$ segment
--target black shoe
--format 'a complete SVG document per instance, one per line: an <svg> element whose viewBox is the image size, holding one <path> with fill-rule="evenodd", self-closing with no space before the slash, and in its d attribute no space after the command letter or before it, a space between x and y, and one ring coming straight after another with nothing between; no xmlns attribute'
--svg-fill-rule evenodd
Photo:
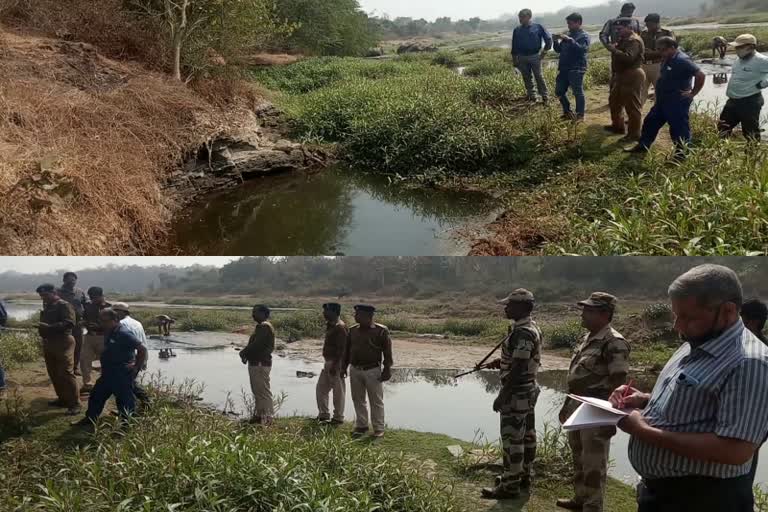
<svg viewBox="0 0 768 512"><path fill-rule="evenodd" d="M67 408L65 415L70 416L76 416L81 414L82 412L82 407L79 405Z"/></svg>
<svg viewBox="0 0 768 512"><path fill-rule="evenodd" d="M568 113L563 113L560 118L561 120L568 121L572 121L576 120L576 115L571 112L566 112Z"/></svg>
<svg viewBox="0 0 768 512"><path fill-rule="evenodd" d="M523 480L522 478L520 485L521 489L528 490L529 490L533 487L533 483L531 478L524 478Z"/></svg>
<svg viewBox="0 0 768 512"><path fill-rule="evenodd" d="M328 423L331 421L330 418L326 417L320 417L320 416L316 418L316 421L319 423Z"/></svg>
<svg viewBox="0 0 768 512"><path fill-rule="evenodd" d="M356 429L351 433L351 437L354 439L359 439L363 437L367 434L368 430L368 429L362 430L364 429Z"/></svg>
<svg viewBox="0 0 768 512"><path fill-rule="evenodd" d="M330 422L331 425L336 425L334 426L342 425L344 424L344 420L336 419L331 419Z"/></svg>
<svg viewBox="0 0 768 512"><path fill-rule="evenodd" d="M648 148L640 144L638 144L634 146L629 148L625 148L623 152L630 154L645 154L649 152Z"/></svg>
<svg viewBox="0 0 768 512"><path fill-rule="evenodd" d="M497 486L493 488L486 488L482 489L481 493L481 497L485 499L501 500L508 499L514 499L520 497L520 492L515 492L503 490L502 488Z"/></svg>
<svg viewBox="0 0 768 512"><path fill-rule="evenodd" d="M63 408L68 406L61 400L59 399L56 400L50 401L49 400L48 405L51 407L59 407Z"/></svg>
<svg viewBox="0 0 768 512"><path fill-rule="evenodd" d="M608 125L603 127L604 131L614 134L621 135L626 135L626 130L617 128L612 125Z"/></svg>
<svg viewBox="0 0 768 512"><path fill-rule="evenodd" d="M90 428L94 426L94 423L87 417L85 417L80 420L71 423L71 426L76 427Z"/></svg>
<svg viewBox="0 0 768 512"><path fill-rule="evenodd" d="M583 509L583 505L578 503L572 499L558 499L556 503L557 507L569 510L580 511Z"/></svg>

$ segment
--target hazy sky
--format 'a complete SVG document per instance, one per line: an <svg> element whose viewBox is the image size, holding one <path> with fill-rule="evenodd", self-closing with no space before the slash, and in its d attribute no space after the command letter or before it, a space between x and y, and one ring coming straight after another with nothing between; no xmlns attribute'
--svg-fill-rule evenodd
<svg viewBox="0 0 768 512"><path fill-rule="evenodd" d="M14 271L28 273L41 273L65 269L75 271L84 269L101 267L111 264L147 266L160 265L171 265L181 267L186 267L198 264L221 267L230 261L239 258L233 257L24 257L2 256L0 260L0 273L7 271Z"/></svg>
<svg viewBox="0 0 768 512"><path fill-rule="evenodd" d="M539 0L535 2L528 0L480 0L473 2L462 0L359 0L362 7L366 12L375 11L376 14L389 14L392 18L400 16L426 19L431 20L437 17L448 16L456 19L478 17L485 19L493 19L504 13L515 13L524 8L532 8L536 12L541 13L554 12L567 6L580 7L589 6L607 3L607 0Z"/></svg>

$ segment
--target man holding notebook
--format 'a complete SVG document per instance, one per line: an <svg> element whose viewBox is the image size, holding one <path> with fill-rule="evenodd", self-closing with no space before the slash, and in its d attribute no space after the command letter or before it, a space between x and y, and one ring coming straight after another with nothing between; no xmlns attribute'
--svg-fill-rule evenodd
<svg viewBox="0 0 768 512"><path fill-rule="evenodd" d="M628 449L630 462L643 479L638 490L639 512L753 512L752 478L750 472L753 456L768 432L768 348L746 328L739 315L743 297L741 283L733 270L717 265L702 265L677 278L669 288L676 329L684 343L663 369L651 394L620 386L609 398L614 407L637 409L617 424L631 436Z"/></svg>
<svg viewBox="0 0 768 512"><path fill-rule="evenodd" d="M617 301L613 295L597 291L588 299L577 304L582 307L582 326L589 331L575 351L570 367L568 378L568 390L570 394L606 400L618 385L625 383L629 369L630 346L623 336L611 326ZM571 499L561 499L557 501L557 507L587 512L602 512L611 437L616 434L616 426L603 426L568 432L569 443L573 454L575 473L574 479L575 497ZM560 413L560 420L563 424L574 413L581 403L568 397Z"/></svg>

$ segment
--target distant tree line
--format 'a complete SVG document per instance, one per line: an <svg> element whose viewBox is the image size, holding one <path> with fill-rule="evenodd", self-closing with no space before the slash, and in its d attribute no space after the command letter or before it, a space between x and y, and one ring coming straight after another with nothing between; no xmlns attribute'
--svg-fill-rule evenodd
<svg viewBox="0 0 768 512"><path fill-rule="evenodd" d="M113 292L140 293L152 296L212 296L231 295L355 297L378 296L461 301L469 297L499 297L518 287L528 287L545 301L573 300L596 290L609 291L625 298L646 299L664 299L668 286L675 277L697 264L712 261L728 265L741 275L747 295L768 297L768 263L752 258L624 258L612 257L570 258L555 257L499 258L467 257L345 257L341 258L297 257L279 259L264 257L247 257L232 262L221 268L199 266L185 269L170 267L116 267L79 271L80 283L84 287L97 285ZM1 293L30 292L42 281L61 282L61 273L34 275L7 272L0 274Z"/></svg>

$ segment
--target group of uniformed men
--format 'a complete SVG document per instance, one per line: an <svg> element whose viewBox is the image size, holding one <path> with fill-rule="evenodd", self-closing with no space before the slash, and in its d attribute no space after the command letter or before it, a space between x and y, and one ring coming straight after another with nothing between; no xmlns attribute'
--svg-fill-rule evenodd
<svg viewBox="0 0 768 512"><path fill-rule="evenodd" d="M635 4L627 3L622 6L620 16L607 22L600 33L600 41L611 54L612 73L609 100L612 123L604 128L610 133L625 135L623 142L637 144L625 150L630 153L646 153L665 124L669 125L671 136L677 147L676 158L685 158L685 148L691 143L690 110L693 101L705 85L706 76L689 56L682 52L673 32L661 26L661 15L653 13L646 16L644 31L638 19L634 18ZM540 95L546 104L549 94L542 72L542 60L548 51L553 48L559 55L559 71L556 82L556 94L563 107L563 119L583 122L586 111L584 84L591 44L590 37L582 28L583 18L578 12L566 17L568 32L552 37L542 25L532 22L532 10L524 9L519 14L520 25L514 30L512 45L513 63L523 76L529 101L535 101L534 77ZM729 44L722 38L716 38L713 46L719 49L723 59L728 45L734 48L738 56L727 92L728 100L720 116L719 129L722 136L727 138L740 124L746 139L759 140L761 136L760 113L764 103L762 91L768 87L768 57L757 52L758 40L752 35L745 33ZM655 103L643 122L642 111L652 86L655 91ZM569 88L576 99L575 114L567 95Z"/></svg>
<svg viewBox="0 0 768 512"><path fill-rule="evenodd" d="M630 435L629 459L643 479L638 489L639 512L720 511L752 512L752 490L759 449L768 435L768 352L762 332L768 318L768 306L758 300L744 301L740 282L733 270L717 265L702 265L677 278L668 290L677 329L683 343L661 373L651 395L625 385L629 371L630 343L612 327L617 298L599 291L577 304L582 308L582 326L588 331L574 352L567 379L568 394L611 400L615 407L634 410L617 425ZM387 327L374 322L374 306L355 305L355 325L348 328L341 319L341 306L335 302L322 305L326 331L323 348L325 363L316 387L318 421L337 425L344 422L345 378L349 376L356 417L353 437L363 437L373 425L372 437L383 437L385 428L383 383L392 378L392 342ZM536 379L541 360L542 334L532 317L536 300L530 291L518 288L501 302L513 324L501 346L501 357L485 367L500 370L502 387L492 409L499 413L504 469L492 488L483 489L482 496L489 499L514 499L531 486L536 449L535 406L540 392ZM91 391L87 416L76 424L92 426L113 394L121 416L133 415L136 399L147 395L135 381L147 360L142 324L131 318L127 304L109 304L91 288L91 301L85 305L83 316L89 335L102 334L101 375ZM39 326L48 372L58 397L51 405L67 407L70 415L79 413L78 384L74 374L75 328L80 322L75 309L52 284L37 288L44 305ZM563 509L602 512L611 442L617 427L598 427L568 432L574 463L574 497L556 501ZM270 379L275 337L268 306L256 305L251 312L257 326L239 357L248 367L254 400L252 422L268 426L274 415ZM580 404L568 397L560 411L559 420L564 423ZM329 406L329 394L333 393L333 416Z"/></svg>
<svg viewBox="0 0 768 512"><path fill-rule="evenodd" d="M675 316L674 326L684 343L663 369L651 394L626 386L631 348L625 337L611 326L618 300L608 293L597 292L577 304L582 307L582 325L588 332L574 350L567 380L568 394L610 400L614 407L634 410L617 426L631 435L628 457L643 481L638 487L638 512L753 512L752 485L756 474L758 451L768 435L768 350L763 332L768 318L768 305L758 300L744 301L740 281L732 270L718 265L701 265L678 277L668 290ZM502 356L490 366L501 370L502 388L492 407L500 413L504 471L492 488L483 489L483 497L491 499L512 499L531 486L532 468L536 454L535 407L539 392L536 379L541 357L541 332L531 317L535 302L532 292L519 288L501 302L513 325L502 346ZM567 432L575 469L573 498L558 499L556 505L562 509L595 512L603 510L611 438L617 433L616 427L608 426ZM563 424L581 404L567 397L558 417Z"/></svg>

